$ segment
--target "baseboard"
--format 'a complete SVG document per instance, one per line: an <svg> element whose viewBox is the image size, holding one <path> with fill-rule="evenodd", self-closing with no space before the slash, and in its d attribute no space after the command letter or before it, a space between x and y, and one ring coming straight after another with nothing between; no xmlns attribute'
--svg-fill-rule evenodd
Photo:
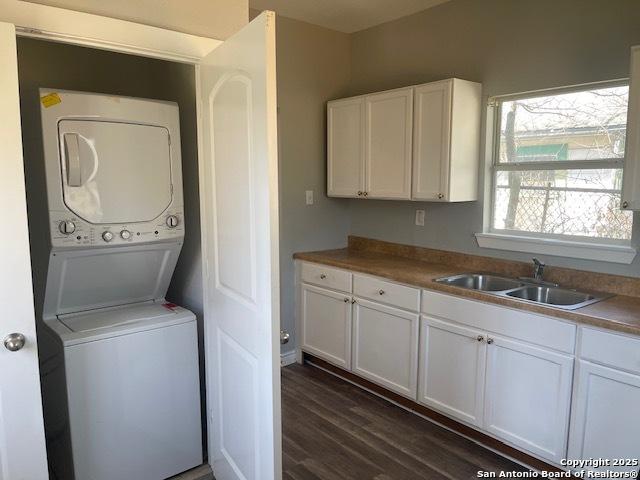
<svg viewBox="0 0 640 480"><path fill-rule="evenodd" d="M285 367L292 364L296 362L296 352L294 349L293 351L281 353L281 367Z"/></svg>

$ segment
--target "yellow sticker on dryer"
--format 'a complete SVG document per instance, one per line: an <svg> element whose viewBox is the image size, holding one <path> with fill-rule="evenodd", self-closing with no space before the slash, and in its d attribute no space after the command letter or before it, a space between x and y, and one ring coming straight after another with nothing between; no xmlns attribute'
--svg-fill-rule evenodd
<svg viewBox="0 0 640 480"><path fill-rule="evenodd" d="M59 95L56 93L51 93L41 97L41 102L44 107L47 108L58 104L61 103L61 99Z"/></svg>

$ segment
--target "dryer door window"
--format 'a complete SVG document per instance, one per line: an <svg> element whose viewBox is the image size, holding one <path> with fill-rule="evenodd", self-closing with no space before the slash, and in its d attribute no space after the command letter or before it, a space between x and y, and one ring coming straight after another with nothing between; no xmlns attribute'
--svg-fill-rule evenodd
<svg viewBox="0 0 640 480"><path fill-rule="evenodd" d="M124 224L149 221L159 216L170 206L172 198L170 144L168 131L165 127L91 120L61 120L58 125L63 195L66 206L82 219L94 224Z"/></svg>

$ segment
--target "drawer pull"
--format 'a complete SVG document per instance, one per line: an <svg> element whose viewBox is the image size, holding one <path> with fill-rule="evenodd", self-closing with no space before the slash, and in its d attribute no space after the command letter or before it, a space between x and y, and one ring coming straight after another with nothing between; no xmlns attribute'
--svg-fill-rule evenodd
<svg viewBox="0 0 640 480"><path fill-rule="evenodd" d="M478 335L476 339L479 343L480 342L484 341L484 336L482 335Z"/></svg>
<svg viewBox="0 0 640 480"><path fill-rule="evenodd" d="M326 279L326 274L321 274L320 277L320 279Z"/></svg>
<svg viewBox="0 0 640 480"><path fill-rule="evenodd" d="M380 295L386 294L385 293L385 291L381 289L378 291L379 296Z"/></svg>

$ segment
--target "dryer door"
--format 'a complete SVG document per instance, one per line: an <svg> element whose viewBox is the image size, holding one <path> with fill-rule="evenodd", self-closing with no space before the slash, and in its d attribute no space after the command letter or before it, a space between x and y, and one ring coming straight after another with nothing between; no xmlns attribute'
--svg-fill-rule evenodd
<svg viewBox="0 0 640 480"><path fill-rule="evenodd" d="M172 198L172 181L169 131L164 127L97 120L61 120L58 125L63 194L64 202L68 208L81 218L93 224L124 224L149 221L159 216L170 206Z"/></svg>

